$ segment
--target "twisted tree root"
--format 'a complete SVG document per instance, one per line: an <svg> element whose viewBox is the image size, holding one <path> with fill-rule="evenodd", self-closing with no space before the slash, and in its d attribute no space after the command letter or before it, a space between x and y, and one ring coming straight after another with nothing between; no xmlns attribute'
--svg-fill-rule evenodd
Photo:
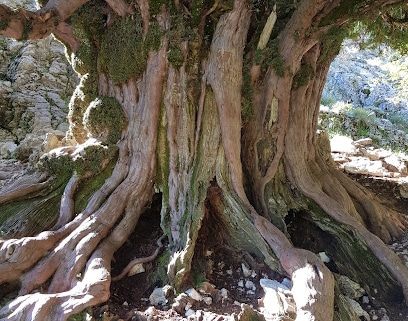
<svg viewBox="0 0 408 321"><path fill-rule="evenodd" d="M146 263L154 260L157 256L160 250L163 246L162 241L164 239L165 235L164 233L156 242L158 246L152 255L151 255L147 257L136 258L129 262L127 266L126 266L118 276L114 277L112 277L111 281L117 281L122 279L125 275L129 273L133 266L137 264Z"/></svg>

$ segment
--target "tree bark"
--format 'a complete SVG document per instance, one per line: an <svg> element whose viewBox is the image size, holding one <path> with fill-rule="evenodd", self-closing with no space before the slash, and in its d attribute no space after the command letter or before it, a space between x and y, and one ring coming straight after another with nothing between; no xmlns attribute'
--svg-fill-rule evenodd
<svg viewBox="0 0 408 321"><path fill-rule="evenodd" d="M51 180L37 174L19 186L0 193L0 206L11 212L22 198L42 200L57 196L61 201L52 214L56 221L39 234L27 228L21 238L10 235L0 241L0 283L20 282L19 295L0 309L0 320L65 320L71 315L108 300L111 279L110 264L116 250L120 248L135 228L140 216L149 205L155 192L162 193L161 228L169 242L168 277L179 291L190 282L203 248L198 243L210 248L211 240L203 239L211 222L217 222L211 229L218 240L234 250L249 253L272 270L291 278L297 313L296 320L333 320L335 300L342 300L339 295L335 296L335 277L315 253L317 249L287 225L308 222L310 233L318 233L331 240L324 249L333 258L338 271L361 283L369 294L386 300L390 293L397 293L393 299L408 298L408 270L385 244L401 235L408 223L403 216L382 206L370 192L333 168L331 160L316 134L321 94L329 67L343 38L339 37L334 45L330 37L331 27L340 28L351 16L385 4L375 0L367 7L357 4L353 12L338 13L348 2L339 0L329 3L319 0L303 1L296 5L280 4L276 10L277 22L265 46L257 47L264 25L274 9L265 4L236 0L228 4L180 1L158 3L141 0L129 8L124 1L58 1L51 0L37 14L21 10L12 13L6 6L0 5L0 21L7 20L0 33L18 39L24 35L32 40L52 32L66 43L71 51L71 61L83 78L71 102L69 118L71 123L68 140L76 144L44 157L44 166L63 178ZM92 144L93 133L85 124L96 101L117 102L127 121L121 130L118 143ZM111 162L116 162L109 178L99 184L83 209L77 212L75 204L84 178L94 182ZM107 121L101 131L110 133L120 114ZM37 212L45 206L40 201L27 209L29 214ZM157 251L150 257L137 259L142 261L156 258ZM123 74L129 70L134 73L123 80ZM363 258L368 264L352 263ZM335 17L326 24L327 17Z"/></svg>

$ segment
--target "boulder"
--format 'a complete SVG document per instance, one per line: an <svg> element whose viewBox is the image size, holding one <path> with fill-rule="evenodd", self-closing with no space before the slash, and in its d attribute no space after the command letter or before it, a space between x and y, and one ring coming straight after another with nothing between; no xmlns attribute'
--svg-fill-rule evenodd
<svg viewBox="0 0 408 321"><path fill-rule="evenodd" d="M330 141L330 145L332 153L346 153L352 155L354 155L357 151L356 147L354 146L353 141L351 138L345 136L335 135Z"/></svg>

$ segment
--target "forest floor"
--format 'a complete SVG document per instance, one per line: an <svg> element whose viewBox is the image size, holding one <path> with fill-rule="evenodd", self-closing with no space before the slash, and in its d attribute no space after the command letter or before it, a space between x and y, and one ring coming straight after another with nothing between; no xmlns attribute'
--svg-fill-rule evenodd
<svg viewBox="0 0 408 321"><path fill-rule="evenodd" d="M118 281L112 282L111 289L111 296L108 302L100 306L93 308L91 314L95 320L136 320L140 321L145 320L234 320L231 316L240 314L242 303L248 304L256 310L259 310L258 300L265 294L259 284L260 278L268 277L282 282L283 276L272 274L263 264L258 264L250 279L256 286L256 291L248 291L243 284L248 278L244 277L242 267L245 258L232 256L227 247L219 244L212 248L210 254L207 258L207 268L206 279L218 289L228 289L228 299L222 300L214 300L209 306L202 301L192 306L192 310L197 311L189 318L176 312L171 306L171 302L153 308L149 301L149 297L155 287L160 287L164 285L160 275L156 272L160 259L156 260L145 265L145 272L131 276L127 276ZM120 273L127 263L135 257L149 256L157 247L156 242L159 237L160 225L160 200L153 201L152 206L139 220L137 227L128 242L116 253L112 268L112 275L114 276ZM408 200L400 196L397 180L393 179L382 179L359 175L350 176L379 196L386 204L404 214L408 213ZM369 304L360 302L361 306L369 313L371 320L386 321L408 321L408 307L404 304L386 304L370 300ZM396 242L400 244L408 244L408 230L407 235ZM364 316L359 319L369 321ZM292 320L279 318L274 320Z"/></svg>

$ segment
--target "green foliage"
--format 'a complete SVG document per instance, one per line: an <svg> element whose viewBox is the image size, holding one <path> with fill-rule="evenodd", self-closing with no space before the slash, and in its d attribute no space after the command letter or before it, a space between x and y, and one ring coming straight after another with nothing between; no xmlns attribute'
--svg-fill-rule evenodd
<svg viewBox="0 0 408 321"><path fill-rule="evenodd" d="M404 54L408 53L408 40L407 42L408 21L406 17L408 13L407 9L405 5L393 5L395 6L390 6L379 15L378 12L374 12L361 18L356 20L352 26L351 34L354 38L358 39L362 48L372 48L385 43L392 48L397 50Z"/></svg>
<svg viewBox="0 0 408 321"><path fill-rule="evenodd" d="M323 63L329 60L331 61L339 52L343 41L349 34L348 28L343 27L333 27L320 39L322 44L321 47L321 53L318 60L318 63Z"/></svg>
<svg viewBox="0 0 408 321"><path fill-rule="evenodd" d="M320 25L320 26L324 26L332 24L335 22L339 19L345 16L352 17L359 14L359 9L368 4L369 0L345 0L340 2L340 4L321 20Z"/></svg>
<svg viewBox="0 0 408 321"><path fill-rule="evenodd" d="M29 35L33 28L33 27L30 21L28 21L24 20L24 26L22 36L20 40L25 40L29 39Z"/></svg>
<svg viewBox="0 0 408 321"><path fill-rule="evenodd" d="M201 18L202 13L204 5L205 0L196 0L191 2L191 23L194 27L195 26L199 25Z"/></svg>
<svg viewBox="0 0 408 321"><path fill-rule="evenodd" d="M371 126L375 124L375 121L376 117L374 112L368 109L360 107L358 107L351 109L348 113L348 115L352 117L358 125L362 127L367 129Z"/></svg>
<svg viewBox="0 0 408 321"><path fill-rule="evenodd" d="M328 15L321 20L320 26L325 26L335 23L337 19L343 18L347 18L348 23L343 25L347 27L348 37L356 39L359 41L362 48L371 47L376 47L381 44L385 43L391 47L398 50L403 53L408 53L407 33L408 29L408 10L405 4L399 4L391 5L381 9L381 12L377 9L371 11L367 10L362 11L361 9L370 5L369 0L358 0L360 1L349 0L340 2L342 3L337 7ZM333 30L338 32L345 28L334 27ZM327 50L336 43L330 42L327 47Z"/></svg>
<svg viewBox="0 0 408 321"><path fill-rule="evenodd" d="M36 0L36 2L41 6L39 7L43 7L47 4L48 0Z"/></svg>
<svg viewBox="0 0 408 321"><path fill-rule="evenodd" d="M147 57L146 53L143 47L143 39L141 21L140 17L134 20L129 18L117 20L107 31L102 42L99 54L99 61L103 70L109 74L113 81L117 84L123 83L130 78L139 75L145 70Z"/></svg>
<svg viewBox="0 0 408 321"><path fill-rule="evenodd" d="M177 69L179 68L183 65L184 61L184 56L179 47L171 47L168 53L167 57L169 62Z"/></svg>
<svg viewBox="0 0 408 321"><path fill-rule="evenodd" d="M115 144L120 138L122 129L126 123L126 119L122 107L116 99L112 97L100 97L90 103L84 115L83 121L85 129L95 138L96 138L104 143Z"/></svg>
<svg viewBox="0 0 408 321"><path fill-rule="evenodd" d="M407 133L408 133L408 119L405 117L397 113L396 113L389 116L388 119L390 121L394 124L396 125L402 130Z"/></svg>
<svg viewBox="0 0 408 321"><path fill-rule="evenodd" d="M159 50L160 46L161 46L162 32L159 25L156 21L151 21L149 25L149 29L144 41L144 48L147 52L151 50L155 51Z"/></svg>
<svg viewBox="0 0 408 321"><path fill-rule="evenodd" d="M4 50L6 47L6 42L4 37L2 36L0 36L0 50Z"/></svg>
<svg viewBox="0 0 408 321"><path fill-rule="evenodd" d="M323 94L321 98L321 105L325 106L330 108L331 107L336 103L337 99L333 96L329 94Z"/></svg>

